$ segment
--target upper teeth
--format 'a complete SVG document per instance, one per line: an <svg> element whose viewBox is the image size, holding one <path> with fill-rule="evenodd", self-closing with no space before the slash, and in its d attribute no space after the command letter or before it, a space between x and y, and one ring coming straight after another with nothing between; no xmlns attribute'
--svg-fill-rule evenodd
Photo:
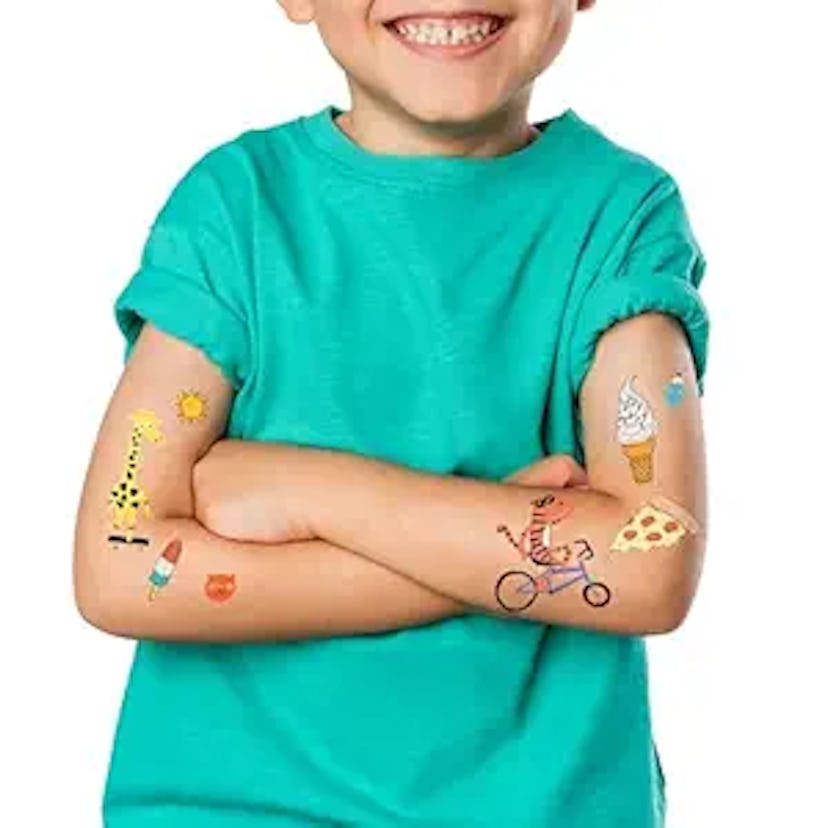
<svg viewBox="0 0 828 828"><path fill-rule="evenodd" d="M450 22L438 23L425 21L419 22L406 21L394 23L395 29L407 39L418 43L435 44L461 44L473 42L480 42L492 32L498 28L498 21L492 18L482 20L471 23Z"/></svg>

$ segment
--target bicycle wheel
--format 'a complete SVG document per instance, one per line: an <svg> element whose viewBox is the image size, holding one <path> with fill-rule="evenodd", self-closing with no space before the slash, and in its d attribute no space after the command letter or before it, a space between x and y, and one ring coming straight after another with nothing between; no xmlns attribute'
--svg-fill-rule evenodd
<svg viewBox="0 0 828 828"><path fill-rule="evenodd" d="M586 585L583 590L583 595L584 599L590 606L598 608L604 606L609 603L611 596L610 590L605 584L598 582L593 582Z"/></svg>
<svg viewBox="0 0 828 828"><path fill-rule="evenodd" d="M513 570L505 572L498 580L495 587L495 595L500 605L508 612L517 612L528 608L535 600L538 595L534 578L529 574L522 571Z"/></svg>

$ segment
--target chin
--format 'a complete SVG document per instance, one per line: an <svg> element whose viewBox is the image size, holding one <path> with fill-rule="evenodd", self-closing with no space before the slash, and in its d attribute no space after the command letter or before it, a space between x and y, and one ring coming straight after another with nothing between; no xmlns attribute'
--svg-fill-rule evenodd
<svg viewBox="0 0 828 828"><path fill-rule="evenodd" d="M452 126L483 121L504 106L503 101L486 96L475 97L445 89L442 93L425 95L421 93L396 97L397 104L412 118L421 123L436 126Z"/></svg>

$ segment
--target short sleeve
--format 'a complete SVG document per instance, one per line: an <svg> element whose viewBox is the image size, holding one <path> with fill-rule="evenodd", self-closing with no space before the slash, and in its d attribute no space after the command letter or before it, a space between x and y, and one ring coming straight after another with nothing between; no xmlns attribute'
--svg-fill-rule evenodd
<svg viewBox="0 0 828 828"><path fill-rule="evenodd" d="M236 389L241 387L250 370L249 332L244 317L244 281L233 233L232 216L222 192L226 187L226 172L219 169L218 150L212 150L196 162L176 184L151 226L142 251L139 266L115 301L114 310L117 323L126 340L124 359L128 360L144 321L149 321L158 328L202 350Z"/></svg>
<svg viewBox="0 0 828 828"><path fill-rule="evenodd" d="M709 327L708 316L698 290L706 269L706 261L690 225L679 189L670 176L665 176L652 189L630 220L584 293L570 339L569 366L571 383L576 399L591 365L598 339L613 324L645 312L660 312L676 318L683 327L695 362L700 389L703 385L706 364Z"/></svg>

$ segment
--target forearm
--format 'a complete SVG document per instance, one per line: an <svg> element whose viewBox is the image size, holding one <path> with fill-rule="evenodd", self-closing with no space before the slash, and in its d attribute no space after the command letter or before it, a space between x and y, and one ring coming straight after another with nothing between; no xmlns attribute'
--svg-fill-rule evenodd
<svg viewBox="0 0 828 828"><path fill-rule="evenodd" d="M290 640L379 632L421 625L462 613L468 608L372 561L320 540L290 542L273 546L230 541L212 534L193 518L167 518L145 522L142 533L150 545L113 543L113 548L106 548L105 529L76 543L76 593L79 608L90 623L113 634L138 639L219 642ZM177 539L181 551L166 585L150 582L160 555ZM161 564L162 576L171 568Z"/></svg>
<svg viewBox="0 0 828 828"><path fill-rule="evenodd" d="M429 474L374 459L338 452L323 452L316 455L336 496L314 501L313 529L316 536L350 549L455 599L498 614L512 613L523 598L532 603L519 614L538 621L636 634L674 629L687 611L698 575L699 557L690 547L699 542L689 531L678 546L654 548L641 555L610 551L615 538L645 498L633 504L612 495L588 490L559 490ZM551 538L534 538L539 566L509 540L509 536L520 545L520 534L530 526L534 500L552 495L571 510L565 520L550 528ZM502 588L502 578L510 571L524 572L535 581L537 592L524 591L508 596ZM583 590L594 581L608 589L593 588L591 604ZM696 528L694 519L682 511L685 528Z"/></svg>

